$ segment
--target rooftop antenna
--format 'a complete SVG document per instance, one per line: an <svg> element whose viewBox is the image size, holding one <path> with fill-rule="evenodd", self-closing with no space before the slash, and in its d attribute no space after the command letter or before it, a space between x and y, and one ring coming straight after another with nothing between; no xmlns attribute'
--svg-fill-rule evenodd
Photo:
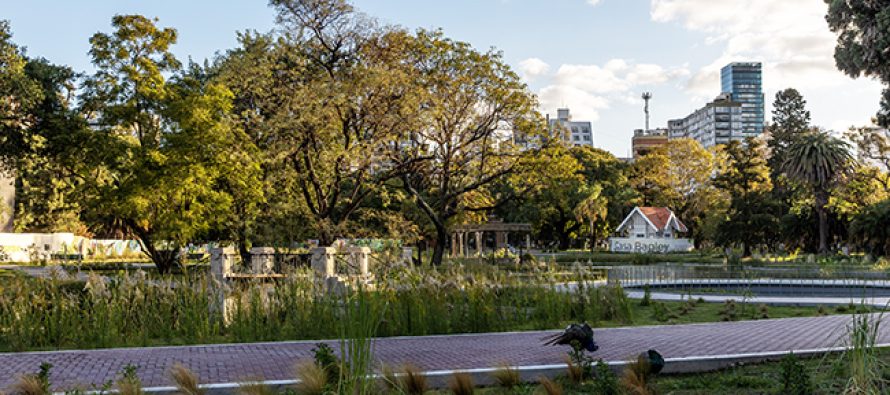
<svg viewBox="0 0 890 395"><path fill-rule="evenodd" d="M644 100L645 104L644 108L645 118L645 126L644 133L647 134L649 133L649 101L652 97L652 94L649 92L644 92L642 95L642 99Z"/></svg>

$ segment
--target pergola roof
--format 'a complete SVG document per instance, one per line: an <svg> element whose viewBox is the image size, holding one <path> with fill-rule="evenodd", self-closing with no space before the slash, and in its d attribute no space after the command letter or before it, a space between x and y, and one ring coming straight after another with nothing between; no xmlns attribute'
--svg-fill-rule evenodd
<svg viewBox="0 0 890 395"><path fill-rule="evenodd" d="M531 224L525 223L514 223L492 222L481 224L466 224L453 227L453 232L531 232L532 228Z"/></svg>

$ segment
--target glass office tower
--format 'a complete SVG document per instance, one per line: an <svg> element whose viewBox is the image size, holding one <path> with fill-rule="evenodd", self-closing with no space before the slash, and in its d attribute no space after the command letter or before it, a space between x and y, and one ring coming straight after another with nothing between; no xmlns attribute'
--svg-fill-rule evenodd
<svg viewBox="0 0 890 395"><path fill-rule="evenodd" d="M732 101L741 103L742 125L745 137L754 137L762 133L764 128L764 96L762 90L762 65L758 62L739 62L726 65L721 71L721 78L722 92L731 94Z"/></svg>

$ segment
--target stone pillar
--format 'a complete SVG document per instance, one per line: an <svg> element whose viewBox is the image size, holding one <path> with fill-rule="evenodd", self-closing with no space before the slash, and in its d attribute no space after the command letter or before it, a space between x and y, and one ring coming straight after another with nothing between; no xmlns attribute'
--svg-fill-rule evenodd
<svg viewBox="0 0 890 395"><path fill-rule="evenodd" d="M336 249L331 247L317 247L310 250L312 254L311 261L311 266L315 272L325 278L336 276L335 259Z"/></svg>
<svg viewBox="0 0 890 395"><path fill-rule="evenodd" d="M496 239L496 249L501 249L506 247L506 233L502 231L497 231L496 233L495 231Z"/></svg>
<svg viewBox="0 0 890 395"><path fill-rule="evenodd" d="M458 254L458 250L457 237L456 239L457 234L452 232L451 237L451 256L455 258Z"/></svg>
<svg viewBox="0 0 890 395"><path fill-rule="evenodd" d="M482 240L482 232L478 231L476 233L475 231L476 251L476 256L481 256L483 251Z"/></svg>
<svg viewBox="0 0 890 395"><path fill-rule="evenodd" d="M226 276L231 273L235 258L236 253L234 247L225 247L223 248L212 248L210 252L211 256L210 262L211 266L211 274L214 281L211 287L212 298L210 308L212 312L219 312L227 325L230 321L230 312L234 310L229 308L229 304L225 290Z"/></svg>
<svg viewBox="0 0 890 395"><path fill-rule="evenodd" d="M401 256L400 258L403 263L409 266L413 264L413 248L409 247L403 247L402 250Z"/></svg>
<svg viewBox="0 0 890 395"><path fill-rule="evenodd" d="M261 274L270 273L274 272L275 249L271 247L254 247L250 249L251 259L251 271L255 274Z"/></svg>
<svg viewBox="0 0 890 395"><path fill-rule="evenodd" d="M225 276L231 273L234 260L235 252L234 247L226 247L222 248L211 248L211 257L210 261L212 277L221 283L225 283Z"/></svg>
<svg viewBox="0 0 890 395"><path fill-rule="evenodd" d="M531 237L530 233L527 233L525 236L525 240L526 250L531 250Z"/></svg>
<svg viewBox="0 0 890 395"><path fill-rule="evenodd" d="M369 274L369 259L371 251L370 247L348 247L344 251L349 254L350 261L352 266L358 268L360 275L364 277Z"/></svg>
<svg viewBox="0 0 890 395"><path fill-rule="evenodd" d="M465 234L461 232L457 233L458 239L458 256L460 257L464 257L465 255L464 236Z"/></svg>

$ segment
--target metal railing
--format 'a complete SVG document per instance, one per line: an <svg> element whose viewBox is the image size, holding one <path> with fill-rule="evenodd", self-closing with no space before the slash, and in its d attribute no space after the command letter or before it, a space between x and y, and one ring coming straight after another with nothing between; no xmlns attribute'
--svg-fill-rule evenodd
<svg viewBox="0 0 890 395"><path fill-rule="evenodd" d="M608 270L607 283L612 284L619 284L627 288L640 288L646 286L659 289L669 289L681 292L688 292L708 290L712 292L768 292L772 294L789 295L884 295L890 296L890 272L848 269L830 269L808 266L770 266L766 267L675 264L661 264L642 266L615 266Z"/></svg>

